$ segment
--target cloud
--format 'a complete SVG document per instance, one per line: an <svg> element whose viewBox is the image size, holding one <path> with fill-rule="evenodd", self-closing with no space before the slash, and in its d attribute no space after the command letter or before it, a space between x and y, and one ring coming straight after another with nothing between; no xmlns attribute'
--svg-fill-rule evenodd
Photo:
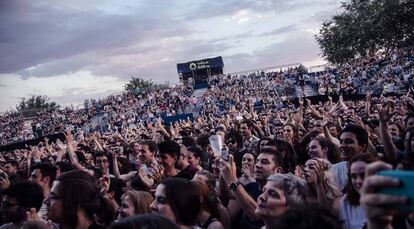
<svg viewBox="0 0 414 229"><path fill-rule="evenodd" d="M314 40L312 32L316 31L323 19L333 14L338 7L340 0L233 0L213 1L205 0L195 1L191 0L169 1L165 0L147 1L125 0L121 1L105 0L90 0L87 5L83 0L63 1L45 0L31 1L0 0L0 81L1 93L0 109L4 109L3 103L10 104L17 98L33 94L46 94L62 103L76 102L88 98L99 97L122 90L122 85L132 76L138 76L158 82L169 81L173 83L178 81L176 63L216 56L223 56L227 72L232 72L294 62L317 62L319 50ZM39 84L44 87L32 87Z"/></svg>
<svg viewBox="0 0 414 229"><path fill-rule="evenodd" d="M268 36L281 35L283 34L292 32L297 30L297 26L295 25L288 25L276 29L269 32L265 32L265 33L258 34L258 36Z"/></svg>
<svg viewBox="0 0 414 229"><path fill-rule="evenodd" d="M121 92L126 81L123 81L111 76L103 75L94 75L88 71L78 71L71 74L57 75L46 78L39 78L31 77L25 80L21 79L18 75L10 74L4 74L0 75L1 84L11 85L0 90L0 110L6 110L12 107L23 97L29 97L33 95L46 95L61 105L67 105L71 103L82 103L83 100L93 98L97 98L104 94L108 95L115 92Z"/></svg>
<svg viewBox="0 0 414 229"><path fill-rule="evenodd" d="M165 37L176 36L185 36L189 30L184 26L180 26L179 22L169 19L160 20L150 16L146 17L149 13L143 15L135 14L130 15L114 14L104 14L99 11L90 11L86 12L49 7L43 5L15 4L11 0L9 4L5 4L7 9L0 17L0 39L2 43L0 47L0 73L11 73L43 64L52 63L62 59L93 54L105 55L108 50L123 48L139 43L149 41L155 41ZM20 16L22 10L25 17Z"/></svg>
<svg viewBox="0 0 414 229"><path fill-rule="evenodd" d="M198 6L186 15L185 19L190 20L199 20L216 17L228 16L233 17L239 13L244 11L248 9L256 13L263 14L269 12L275 14L282 14L304 9L305 8L319 6L331 6L336 5L342 1L340 0L288 0L290 1L282 0L264 0L260 1L254 0L226 0L224 1L198 1Z"/></svg>
<svg viewBox="0 0 414 229"><path fill-rule="evenodd" d="M246 53L242 53L224 57L223 56L226 68L230 72L236 72L244 70L255 69L286 64L294 63L311 62L319 58L318 55L320 51L317 47L314 38L304 31L298 31L292 34L291 34L284 40L280 42L276 42L260 50L258 50L250 54ZM241 70L240 66L245 66Z"/></svg>

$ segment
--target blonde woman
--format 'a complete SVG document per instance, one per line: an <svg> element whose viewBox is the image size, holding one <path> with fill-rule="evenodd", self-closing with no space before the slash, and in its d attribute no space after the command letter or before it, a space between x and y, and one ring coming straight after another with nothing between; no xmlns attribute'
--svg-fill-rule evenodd
<svg viewBox="0 0 414 229"><path fill-rule="evenodd" d="M318 203L323 205L328 206L336 210L338 209L340 201L342 194L335 182L331 170L331 164L328 160L324 159L312 158L305 163L304 176L308 187L307 192L307 203Z"/></svg>
<svg viewBox="0 0 414 229"><path fill-rule="evenodd" d="M151 194L147 192L143 191L137 191L133 190L125 193L122 197L122 202L119 211L118 219L121 219L129 216L141 214L150 213L150 205L153 201L153 198Z"/></svg>

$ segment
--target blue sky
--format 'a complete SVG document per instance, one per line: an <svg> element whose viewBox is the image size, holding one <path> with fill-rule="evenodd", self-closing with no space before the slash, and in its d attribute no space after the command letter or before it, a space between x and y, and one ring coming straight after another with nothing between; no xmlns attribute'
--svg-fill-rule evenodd
<svg viewBox="0 0 414 229"><path fill-rule="evenodd" d="M63 105L77 105L89 98L100 98L122 91L124 85L131 76L138 76L158 82L170 81L172 84L178 81L176 63L221 55L224 60L226 73L299 62L309 66L323 63L314 37L323 21L328 19L340 11L340 0L222 0L218 1L208 0L145 1L131 0L116 1L112 0L64 1L44 0L34 1L2 0L0 6L0 112L13 108L20 98L38 94L47 95L53 100Z"/></svg>

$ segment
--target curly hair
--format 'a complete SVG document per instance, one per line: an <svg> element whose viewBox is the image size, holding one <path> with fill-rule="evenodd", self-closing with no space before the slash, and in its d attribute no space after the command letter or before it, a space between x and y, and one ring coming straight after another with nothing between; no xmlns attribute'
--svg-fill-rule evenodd
<svg viewBox="0 0 414 229"><path fill-rule="evenodd" d="M317 158L313 158L307 161L313 160L322 163L323 175L323 182L322 186L323 186L325 190L325 194L329 203L331 203L337 198L343 195L342 194L342 193L338 187L334 179L333 173L331 171L332 165L328 160L324 159Z"/></svg>

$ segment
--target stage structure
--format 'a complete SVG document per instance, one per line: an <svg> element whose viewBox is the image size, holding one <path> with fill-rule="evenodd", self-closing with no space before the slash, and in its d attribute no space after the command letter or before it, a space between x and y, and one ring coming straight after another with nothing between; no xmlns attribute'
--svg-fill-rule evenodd
<svg viewBox="0 0 414 229"><path fill-rule="evenodd" d="M177 71L179 75L180 81L186 84L193 84L195 89L208 87L208 78L213 75L223 74L224 69L224 65L222 57L218 56L219 57L210 58L199 60L190 61L185 63L177 63Z"/></svg>

